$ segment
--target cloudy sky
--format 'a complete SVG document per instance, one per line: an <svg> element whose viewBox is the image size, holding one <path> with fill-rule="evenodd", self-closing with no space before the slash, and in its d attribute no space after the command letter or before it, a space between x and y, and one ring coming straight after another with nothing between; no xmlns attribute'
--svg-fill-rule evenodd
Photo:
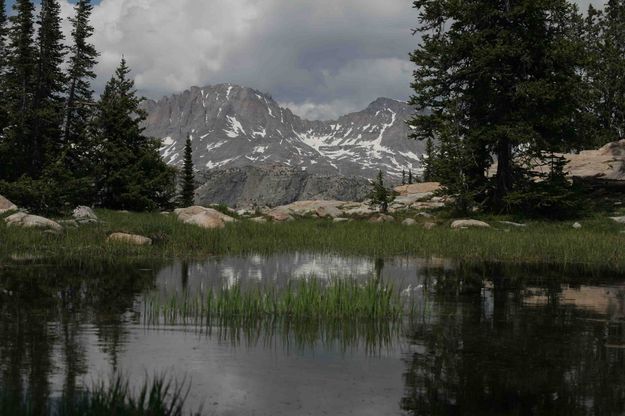
<svg viewBox="0 0 625 416"><path fill-rule="evenodd" d="M407 54L417 46L417 39L410 34L415 25L417 14L410 0L95 0L93 23L96 29L94 42L101 54L98 70L98 90L110 75L124 53L133 71L137 86L143 95L153 98L183 90L193 85L201 86L219 83L233 83L251 87L272 94L275 99L306 118L332 118L344 113L361 109L379 96L405 100L410 94L409 86L412 68ZM62 0L64 13L71 15L74 1ZM590 1L599 6L603 0L575 0L584 8Z"/></svg>

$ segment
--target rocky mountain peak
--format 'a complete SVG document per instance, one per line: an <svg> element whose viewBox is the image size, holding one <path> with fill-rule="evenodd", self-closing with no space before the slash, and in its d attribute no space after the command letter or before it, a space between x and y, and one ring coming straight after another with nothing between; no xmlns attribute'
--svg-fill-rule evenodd
<svg viewBox="0 0 625 416"><path fill-rule="evenodd" d="M206 87L193 87L181 93L155 101L148 101L143 105L148 114L145 133L162 140L161 153L168 163L176 165L182 163L182 152L185 137L190 134L193 141L194 161L198 169L206 169L281 164L312 173L333 174L352 176L372 177L381 169L391 175L398 176L403 169L419 170L423 144L407 139L409 130L405 122L414 112L406 103L386 98L379 98L362 111L345 115L333 121L311 121L302 119L274 101L270 95L253 89L229 84L220 84Z"/></svg>

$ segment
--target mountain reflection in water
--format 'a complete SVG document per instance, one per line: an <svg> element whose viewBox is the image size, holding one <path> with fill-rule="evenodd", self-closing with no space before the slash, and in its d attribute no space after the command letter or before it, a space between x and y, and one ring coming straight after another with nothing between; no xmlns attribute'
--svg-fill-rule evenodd
<svg viewBox="0 0 625 416"><path fill-rule="evenodd" d="M450 261L407 258L375 259L308 254L216 258L201 262L178 262L168 265L134 263L96 270L67 269L46 265L7 265L0 268L0 392L5 396L26 398L32 403L34 414L45 414L50 397L71 396L119 371L141 385L146 374L163 373L192 382L188 405L191 410L203 405L208 414L267 415L309 413L380 415L620 415L625 413L625 276L602 277L500 266L464 267ZM365 280L373 276L392 282L418 300L418 317L389 332L387 327L326 327L312 331L304 326L259 325L253 328L233 328L211 325L208 330L190 325L146 326L142 318L142 299L149 294L193 293L204 288L269 282L280 288L290 279L314 276L321 278L348 277ZM373 340L379 348L365 348Z"/></svg>

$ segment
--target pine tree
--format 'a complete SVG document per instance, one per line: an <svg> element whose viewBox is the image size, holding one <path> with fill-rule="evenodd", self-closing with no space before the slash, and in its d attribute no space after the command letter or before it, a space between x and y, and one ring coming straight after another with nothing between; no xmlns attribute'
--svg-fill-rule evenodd
<svg viewBox="0 0 625 416"><path fill-rule="evenodd" d="M158 152L159 142L144 135L141 125L146 116L140 105L143 99L137 97L133 81L128 76L130 71L123 58L114 75L107 84L96 108L96 113L92 125L95 143L98 149L95 159L95 172L97 192L97 205L114 209L126 209L138 211L151 210L169 205L175 191L174 180L175 172L163 162Z"/></svg>
<svg viewBox="0 0 625 416"><path fill-rule="evenodd" d="M402 185L406 185L406 173L405 169L403 170L402 171L402 181L401 183Z"/></svg>
<svg viewBox="0 0 625 416"><path fill-rule="evenodd" d="M194 169L192 153L192 141L190 135L189 135L186 140L184 152L183 177L182 187L180 199L180 205L183 207L188 207L194 205L194 198L195 184Z"/></svg>
<svg viewBox="0 0 625 416"><path fill-rule="evenodd" d="M382 213L387 213L389 204L392 203L395 198L393 191L386 188L384 183L383 174L381 170L378 173L376 180L372 184L372 189L369 197L371 205L378 206Z"/></svg>
<svg viewBox="0 0 625 416"><path fill-rule="evenodd" d="M433 142L431 138L427 138L426 143L425 157L423 161L423 167L424 169L423 174L423 178L425 182L431 182L435 180L435 170L436 156Z"/></svg>
<svg viewBox="0 0 625 416"><path fill-rule="evenodd" d="M41 6L37 43L38 49L36 83L33 101L34 121L32 135L32 152L30 173L31 177L36 178L40 176L45 166L54 161L60 156L61 148L61 127L63 116L63 94L65 87L65 76L62 71L65 53L61 28L60 6L57 0L43 0Z"/></svg>
<svg viewBox="0 0 625 416"><path fill-rule="evenodd" d="M7 127L2 141L0 145L0 178L14 180L25 174L29 173L32 167L31 158L34 148L32 140L33 112L33 102L37 69L37 52L33 43L34 31L34 4L28 0L17 0L13 7L15 14L9 18L10 23L6 57L7 71L4 77L3 94L6 98Z"/></svg>
<svg viewBox="0 0 625 416"><path fill-rule="evenodd" d="M68 76L67 97L65 109L63 135L63 142L65 146L68 164L75 170L85 162L80 159L89 157L89 145L87 141L89 120L94 108L93 93L90 83L95 77L95 73L93 69L97 62L98 53L89 40L93 34L93 28L89 22L93 7L89 0L79 0L75 7L75 16L70 20L73 27L72 34L73 44L70 49Z"/></svg>
<svg viewBox="0 0 625 416"><path fill-rule="evenodd" d="M408 175L408 184L413 184L414 179L413 176L412 170L410 168Z"/></svg>
<svg viewBox="0 0 625 416"><path fill-rule="evenodd" d="M6 61L8 51L6 46L7 38L7 18L5 8L5 0L0 0L0 146L3 138L3 132L7 125L7 106L5 88L5 75L7 68Z"/></svg>
<svg viewBox="0 0 625 416"><path fill-rule="evenodd" d="M587 78L591 91L591 111L596 118L596 131L594 135L597 139L592 146L599 146L609 142L625 138L625 0L609 0L602 12L590 6L588 11L584 33L588 47L590 56L587 74Z"/></svg>
<svg viewBox="0 0 625 416"><path fill-rule="evenodd" d="M533 158L541 159L544 152L569 149L582 143L577 118L580 112L583 83L580 76L583 59L583 49L579 37L580 18L574 6L565 0L504 0L500 1L484 0L452 2L444 0L415 0L414 5L419 11L420 24L416 31L423 35L421 45L410 56L417 67L413 86L415 93L411 100L417 111L429 110L415 116L410 122L414 129L413 138L438 140L442 158L446 158L445 149L454 154L457 164L454 169L443 169L448 174L454 174L454 178L441 177L444 186L460 182L476 200L487 202L491 209L500 210L506 206L506 197L531 173L531 167L525 163ZM497 171L492 181L487 174L494 153L497 161Z"/></svg>

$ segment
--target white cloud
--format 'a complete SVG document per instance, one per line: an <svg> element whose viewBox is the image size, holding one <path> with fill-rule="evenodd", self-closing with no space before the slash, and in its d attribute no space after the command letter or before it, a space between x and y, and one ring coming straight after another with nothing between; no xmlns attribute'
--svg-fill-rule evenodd
<svg viewBox="0 0 625 416"><path fill-rule="evenodd" d="M101 53L96 87L100 89L113 72L123 54L128 60L140 92L153 98L183 90L191 86L231 82L269 92L282 103L287 103L296 113L311 118L332 118L347 111L360 109L380 96L405 100L409 96L412 67L407 55L418 43L409 30L416 25L417 13L406 0L104 0L94 8L92 23L95 27L94 43ZM63 11L69 16L72 12L68 0L64 0ZM587 7L588 0L579 0Z"/></svg>

